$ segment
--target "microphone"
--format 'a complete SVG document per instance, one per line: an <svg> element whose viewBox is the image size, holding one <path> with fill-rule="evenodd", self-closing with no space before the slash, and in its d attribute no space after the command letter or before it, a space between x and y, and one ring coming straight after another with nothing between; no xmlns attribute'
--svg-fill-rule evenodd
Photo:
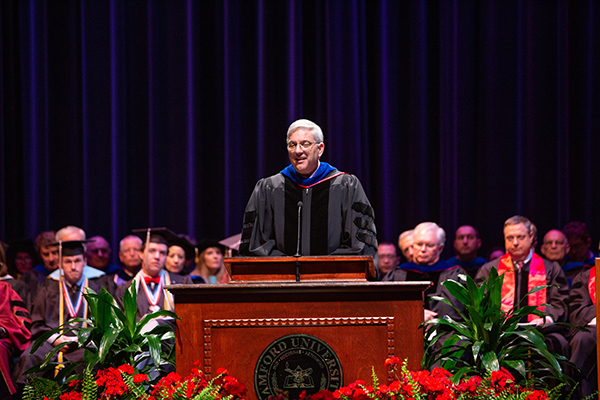
<svg viewBox="0 0 600 400"><path fill-rule="evenodd" d="M300 246L301 236L300 238L301 232L301 211L303 206L303 202L299 201L297 204L298 210L298 226L297 235L298 233L297 240L297 251L295 255L293 256L298 257L302 256L301 255L299 251L300 250Z"/></svg>

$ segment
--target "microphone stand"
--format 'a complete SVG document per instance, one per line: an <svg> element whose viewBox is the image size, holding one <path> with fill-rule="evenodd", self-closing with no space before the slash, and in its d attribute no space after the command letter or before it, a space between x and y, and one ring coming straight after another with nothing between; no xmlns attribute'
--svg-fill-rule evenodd
<svg viewBox="0 0 600 400"><path fill-rule="evenodd" d="M300 251L300 245L301 223L301 212L303 204L300 200L297 205L298 209L298 220L297 241L297 251L294 257L301 257ZM300 272L301 262L297 259L295 263L296 271L296 282L300 282Z"/></svg>

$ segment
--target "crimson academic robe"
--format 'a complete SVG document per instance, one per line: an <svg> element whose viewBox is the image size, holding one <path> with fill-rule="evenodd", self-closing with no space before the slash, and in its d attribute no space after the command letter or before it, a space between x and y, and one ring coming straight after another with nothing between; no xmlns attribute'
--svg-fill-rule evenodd
<svg viewBox="0 0 600 400"><path fill-rule="evenodd" d="M0 339L0 373L3 377L0 380L0 399L3 399L16 392L11 373L15 368L13 364L13 357L27 348L30 342L31 336L31 317L22 300L8 282L0 281L0 326L6 329L7 336Z"/></svg>

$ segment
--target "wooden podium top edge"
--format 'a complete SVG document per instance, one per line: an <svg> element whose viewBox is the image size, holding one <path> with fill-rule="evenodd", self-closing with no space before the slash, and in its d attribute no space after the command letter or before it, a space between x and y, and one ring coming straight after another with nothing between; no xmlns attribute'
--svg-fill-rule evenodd
<svg viewBox="0 0 600 400"><path fill-rule="evenodd" d="M225 290L223 291L251 288L255 288L266 289L275 291L282 290L341 290L345 289L349 291L360 289L371 289L376 288L379 290L400 290L405 289L420 290L424 290L433 283L429 281L412 281L378 282L334 281L329 282L317 281L294 282L284 281L265 281L259 282L253 281L251 282L232 282L225 284L174 284L165 286L165 288L171 291L210 290Z"/></svg>

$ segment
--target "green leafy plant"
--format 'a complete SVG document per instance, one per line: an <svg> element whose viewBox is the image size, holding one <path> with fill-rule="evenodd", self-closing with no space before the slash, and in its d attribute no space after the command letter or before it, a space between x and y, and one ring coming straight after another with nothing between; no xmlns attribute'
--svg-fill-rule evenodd
<svg viewBox="0 0 600 400"><path fill-rule="evenodd" d="M159 324L146 332L148 323L162 317L180 319L174 312L162 310L146 315L138 322L136 318L137 310L137 292L133 283L123 295L123 311L109 292L102 288L98 294L91 290L84 294L89 307L89 317L72 319L62 326L45 333L37 339L30 352L35 352L49 337L57 333L61 335L76 333L77 337L77 348L84 348L84 358L79 362L67 362L54 379L58 381L77 379L81 379L81 375L73 373L77 369L90 371L127 364L132 365L144 374L160 375L168 365L174 365L174 332L172 326L165 324ZM46 354L42 362L24 373L29 374L55 370L59 362L53 361L55 355L69 343L62 343Z"/></svg>
<svg viewBox="0 0 600 400"><path fill-rule="evenodd" d="M425 323L426 348L422 364L424 368L431 369L435 365L440 365L453 374L455 383L464 376L482 376L504 368L516 377L519 383L524 383L529 379L535 382L536 386L544 386L551 378L565 383L567 379L562 367L568 364L565 357L549 352L542 334L533 326L520 326L519 322L530 313L542 317L550 315L532 306L522 306L506 314L501 308L501 290L504 276L499 276L496 269L492 268L488 279L479 288L471 277L462 275L460 277L465 280L465 284L452 280L442 283L454 297L464 305L464 313L456 309L461 318L460 322L447 317L433 319ZM447 299L434 295L433 299L452 305ZM543 289L548 286L537 286L529 294Z"/></svg>

